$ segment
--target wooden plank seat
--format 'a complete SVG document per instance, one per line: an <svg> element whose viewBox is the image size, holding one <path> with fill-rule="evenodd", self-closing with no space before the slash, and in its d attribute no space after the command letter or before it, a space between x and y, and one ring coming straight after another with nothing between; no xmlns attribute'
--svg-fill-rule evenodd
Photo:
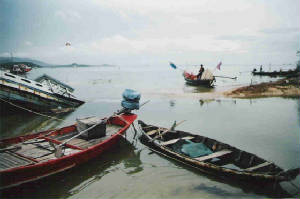
<svg viewBox="0 0 300 199"><path fill-rule="evenodd" d="M156 134L156 133L161 131L160 127L159 129L152 130L146 133L146 134L150 136Z"/></svg>
<svg viewBox="0 0 300 199"><path fill-rule="evenodd" d="M164 142L161 142L160 145L165 146L176 143L178 141L181 139L186 140L190 140L194 138L193 136L186 136L186 137L174 139Z"/></svg>
<svg viewBox="0 0 300 199"><path fill-rule="evenodd" d="M224 150L223 150L210 154L209 155L196 158L194 158L195 160L202 161L210 160L211 159L216 158L232 153L232 151L226 149Z"/></svg>
<svg viewBox="0 0 300 199"><path fill-rule="evenodd" d="M263 163L262 163L258 165L248 168L247 168L243 171L254 171L264 167L266 167L272 164L271 162L265 162Z"/></svg>

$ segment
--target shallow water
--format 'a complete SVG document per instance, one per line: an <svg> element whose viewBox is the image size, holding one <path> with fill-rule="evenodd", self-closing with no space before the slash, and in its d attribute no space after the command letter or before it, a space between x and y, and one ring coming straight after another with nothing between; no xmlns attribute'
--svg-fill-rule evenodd
<svg viewBox="0 0 300 199"><path fill-rule="evenodd" d="M27 133L70 124L77 118L95 115L105 117L120 108L121 94L125 88L131 88L140 91L142 95L142 101L151 100L137 112L138 118L148 123L170 128L174 121L187 120L176 129L193 132L213 138L253 153L275 163L285 169L299 167L300 158L300 141L299 137L300 123L300 105L299 98L232 99L219 97L215 99L208 98L203 93L209 92L211 94L242 85L276 79L253 77L248 73L242 73L248 68L228 66L218 73L228 76L232 74L238 76L238 80L222 79L217 79L216 87L211 89L199 88L185 85L181 72L167 67L109 67L34 69L27 77L34 78L43 73L53 76L75 88L75 95L87 102L73 112L60 117L65 121L56 121L27 113L11 114L7 113L1 116L1 137L9 137ZM127 141L123 140L119 147L84 165L61 174L19 187L17 191L5 192L4 197L55 198L229 198L282 197L279 187L269 194L266 190L248 185L238 185L232 182L205 175L195 170L151 152L136 139L134 129L130 128L127 132ZM284 182L281 186L288 192L295 193L295 188ZM298 187L300 184L300 177L293 181Z"/></svg>

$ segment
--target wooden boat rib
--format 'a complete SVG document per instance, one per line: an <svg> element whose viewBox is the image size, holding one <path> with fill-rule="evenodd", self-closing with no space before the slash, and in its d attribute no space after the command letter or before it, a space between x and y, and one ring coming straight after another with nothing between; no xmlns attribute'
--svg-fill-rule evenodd
<svg viewBox="0 0 300 199"><path fill-rule="evenodd" d="M193 134L187 132L175 130L170 130L152 125L148 125L141 121L137 121L142 132L140 139L143 144L149 147L149 149L153 151L200 170L200 171L221 177L228 177L235 180L244 180L262 183L267 182L275 182L288 181L294 179L299 173L299 168L286 171L273 163L265 160L251 153L239 149L229 145L207 137ZM212 153L198 157L192 157L182 151L175 150L175 145L180 141L185 143L184 140L189 140L196 144L202 144L213 152ZM168 132L163 134L164 135L158 136L164 131Z"/></svg>
<svg viewBox="0 0 300 199"><path fill-rule="evenodd" d="M106 126L106 135L103 137L85 140L79 136L70 140L70 141L63 145L63 156L58 157L54 154L58 151L56 146L77 135L78 135L77 127L76 124L68 126L52 131L46 131L38 133L1 140L0 141L0 189L8 188L32 181L67 170L98 156L105 151L111 148L117 144L121 137L138 116L136 114L124 113L117 116L110 117L107 121Z"/></svg>

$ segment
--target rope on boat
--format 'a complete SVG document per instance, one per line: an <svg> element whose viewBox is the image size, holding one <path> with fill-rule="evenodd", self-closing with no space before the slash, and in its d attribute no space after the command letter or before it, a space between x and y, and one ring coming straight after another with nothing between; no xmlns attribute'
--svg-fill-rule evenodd
<svg viewBox="0 0 300 199"><path fill-rule="evenodd" d="M0 98L0 100L9 104L16 107L21 109L24 110L25 110L32 113L42 116L57 120L64 121L63 119L60 119L56 117L54 117L44 114L37 112L34 111L23 107L15 104L11 102Z"/></svg>

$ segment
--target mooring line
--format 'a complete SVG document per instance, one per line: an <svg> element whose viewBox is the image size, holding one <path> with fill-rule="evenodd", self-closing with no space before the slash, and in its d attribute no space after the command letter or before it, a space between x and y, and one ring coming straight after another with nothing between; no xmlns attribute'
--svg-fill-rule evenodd
<svg viewBox="0 0 300 199"><path fill-rule="evenodd" d="M23 107L15 104L9 101L7 101L3 99L0 98L0 100L9 104L16 107L27 111L38 115L46 117L57 120L64 121L63 119L60 119L56 117L54 117L44 114L37 112L34 111Z"/></svg>

